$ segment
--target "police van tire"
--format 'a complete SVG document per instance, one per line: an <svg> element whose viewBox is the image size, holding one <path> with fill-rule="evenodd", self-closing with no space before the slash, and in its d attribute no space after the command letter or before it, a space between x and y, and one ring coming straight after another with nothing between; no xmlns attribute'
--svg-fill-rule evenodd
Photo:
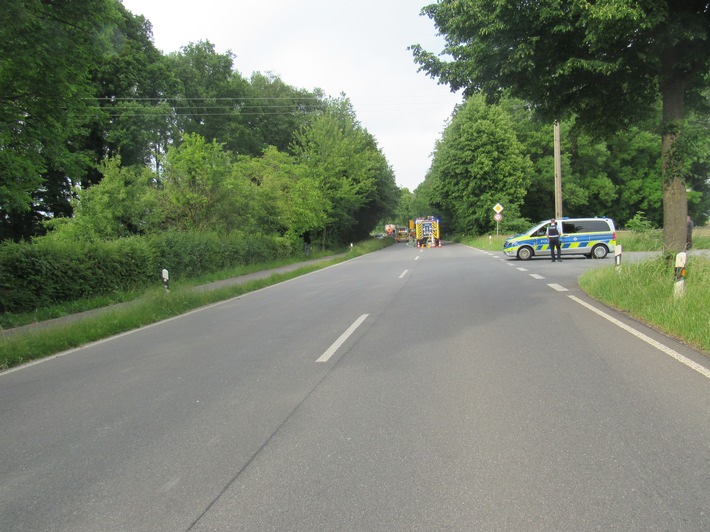
<svg viewBox="0 0 710 532"><path fill-rule="evenodd" d="M591 257L595 259L604 259L607 255L609 251L605 245L601 244L597 244L592 248Z"/></svg>
<svg viewBox="0 0 710 532"><path fill-rule="evenodd" d="M529 260L533 255L533 249L527 246L524 246L520 248L519 249L517 253L517 258L521 260Z"/></svg>

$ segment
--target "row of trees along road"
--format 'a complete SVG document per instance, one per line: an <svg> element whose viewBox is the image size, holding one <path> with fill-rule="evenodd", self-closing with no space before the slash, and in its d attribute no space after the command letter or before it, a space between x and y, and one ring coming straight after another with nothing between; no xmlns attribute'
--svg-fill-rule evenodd
<svg viewBox="0 0 710 532"><path fill-rule="evenodd" d="M622 225L642 211L652 223L664 226L667 250L683 247L687 208L702 222L710 210L708 194L709 125L707 119L710 10L705 2L586 2L442 1L423 8L447 41L448 62L414 45L414 59L424 71L468 95L467 101L457 108L436 148L428 176L414 193L397 189L392 171L373 137L361 127L347 99L291 87L275 76L256 73L247 79L234 70L232 53L217 53L209 42L193 43L165 56L153 46L150 22L127 11L118 0L78 0L70 2L8 0L0 26L0 241L18 241L37 237L52 229L48 237L104 240L171 229L257 232L334 244L360 239L396 211L398 223L426 214L440 214L449 230L473 234L492 230L491 206L501 202L506 208L504 222L507 230L552 215L552 121L562 119L565 214L571 215L610 214Z"/></svg>
<svg viewBox="0 0 710 532"><path fill-rule="evenodd" d="M277 234L295 239L311 234L325 245L362 238L395 208L398 193L393 172L373 137L360 125L346 97L328 98L319 90L308 91L289 86L276 76L254 73L248 80L234 70L232 53L217 53L209 42L189 43L178 52L164 55L153 46L150 22L127 11L118 0L87 0L48 2L41 0L9 0L4 4L0 35L0 240L20 241L43 235L50 227L55 238L108 239L169 229L259 232Z"/></svg>
<svg viewBox="0 0 710 532"><path fill-rule="evenodd" d="M643 118L652 116L661 101L661 174L663 201L664 246L668 252L681 251L685 245L687 198L685 179L693 146L687 136L686 112L693 109L707 117L707 93L710 80L710 8L706 0L645 0L640 2L571 0L567 2L548 0L536 2L472 0L442 0L423 8L423 13L433 20L446 45L440 57L417 45L412 47L415 60L425 72L467 95L482 93L492 102L507 94L531 102L537 113L550 122L572 118L601 134L614 132L638 123Z"/></svg>
<svg viewBox="0 0 710 532"><path fill-rule="evenodd" d="M495 104L488 104L482 95L474 94L457 107L436 146L431 167L423 184L418 187L408 210L416 212L424 204L442 219L445 231L462 234L483 234L499 229L505 233L519 232L529 228L530 222L554 216L554 198L552 125L539 117L531 106L520 100L504 96ZM618 227L625 227L632 220L662 227L663 219L660 140L652 119L618 131L604 138L594 138L572 118L562 124L563 181L564 215L574 217L609 215L614 218ZM710 208L710 130L697 115L691 112L685 140L692 139L694 157L688 157L685 178L688 189L688 209L696 223L705 224ZM492 216L495 203L505 205L503 222L498 227ZM403 194L401 204L405 211L407 194Z"/></svg>

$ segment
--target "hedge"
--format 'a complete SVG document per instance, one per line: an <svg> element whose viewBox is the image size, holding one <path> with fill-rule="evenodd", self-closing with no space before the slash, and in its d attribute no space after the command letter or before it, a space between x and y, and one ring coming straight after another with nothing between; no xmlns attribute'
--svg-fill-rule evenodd
<svg viewBox="0 0 710 532"><path fill-rule="evenodd" d="M0 247L0 312L26 312L63 302L140 289L160 282L162 268L168 269L172 280L194 277L236 266L277 260L290 256L295 248L289 240L278 236L231 234L225 235L209 232L167 233L147 236L137 236L110 241L89 243L66 241L49 238L40 238L34 243L3 243Z"/></svg>

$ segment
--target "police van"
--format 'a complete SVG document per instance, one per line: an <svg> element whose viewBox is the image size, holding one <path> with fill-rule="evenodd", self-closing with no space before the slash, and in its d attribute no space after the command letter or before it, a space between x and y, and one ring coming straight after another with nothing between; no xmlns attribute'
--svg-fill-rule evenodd
<svg viewBox="0 0 710 532"><path fill-rule="evenodd" d="M585 255L590 258L601 259L614 252L616 245L616 232L613 220L608 218L565 218L557 221L559 227L561 224L560 239L562 255L572 255L576 254ZM521 260L528 260L535 256L551 256L546 232L551 220L547 220L539 223L524 233L506 239L503 248L504 253L508 256L514 256Z"/></svg>

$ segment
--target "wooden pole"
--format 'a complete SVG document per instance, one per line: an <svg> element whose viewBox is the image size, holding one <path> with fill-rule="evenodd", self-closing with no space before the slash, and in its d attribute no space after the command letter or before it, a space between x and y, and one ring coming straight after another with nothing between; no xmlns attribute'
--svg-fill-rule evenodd
<svg viewBox="0 0 710 532"><path fill-rule="evenodd" d="M555 206L555 217L560 220L563 216L562 186L561 165L561 153L560 130L560 125L559 121L554 121L554 184Z"/></svg>

